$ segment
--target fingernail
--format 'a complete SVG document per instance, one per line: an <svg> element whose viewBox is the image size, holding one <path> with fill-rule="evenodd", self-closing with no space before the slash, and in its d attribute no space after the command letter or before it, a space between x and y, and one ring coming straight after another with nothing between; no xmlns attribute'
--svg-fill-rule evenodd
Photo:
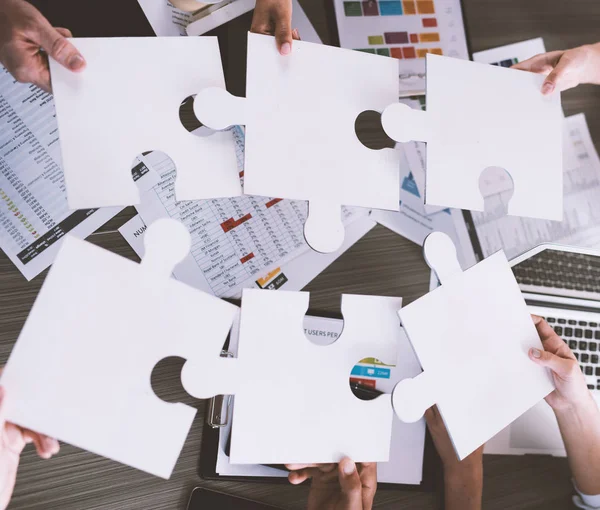
<svg viewBox="0 0 600 510"><path fill-rule="evenodd" d="M344 474L349 475L351 475L355 470L355 465L353 461L349 460L348 460L344 462L343 470Z"/></svg>
<svg viewBox="0 0 600 510"><path fill-rule="evenodd" d="M77 70L81 68L85 65L85 61L81 55L77 54L75 54L69 59L68 63L68 67L72 70Z"/></svg>
<svg viewBox="0 0 600 510"><path fill-rule="evenodd" d="M287 42L283 44L281 48L281 54L284 55L288 55L291 51L291 47L290 43Z"/></svg>
<svg viewBox="0 0 600 510"><path fill-rule="evenodd" d="M533 348L530 350L531 354L534 358L541 358L541 352L539 349Z"/></svg>
<svg viewBox="0 0 600 510"><path fill-rule="evenodd" d="M555 86L553 83L549 82L544 82L543 86L542 87L542 93L546 95L552 93L555 87Z"/></svg>

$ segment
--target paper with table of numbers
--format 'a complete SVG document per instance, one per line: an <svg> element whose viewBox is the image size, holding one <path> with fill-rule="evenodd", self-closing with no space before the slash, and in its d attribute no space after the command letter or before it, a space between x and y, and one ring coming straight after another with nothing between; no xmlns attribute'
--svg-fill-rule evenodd
<svg viewBox="0 0 600 510"><path fill-rule="evenodd" d="M17 83L5 68L0 65L0 247L25 277L29 281L51 265L66 233L85 238L118 213L123 208L86 209L73 211L68 209L53 96L32 85Z"/></svg>
<svg viewBox="0 0 600 510"><path fill-rule="evenodd" d="M342 207L342 214L348 237L337 251L327 254L313 252L304 239L303 232L307 214L307 202L246 195L230 198L175 202L174 194L175 168L171 160L163 153L152 152L142 157L143 161L160 175L161 181L147 192L142 192L140 203L136 207L144 223L149 225L158 218L169 217L182 221L192 235L192 251L174 270L175 277L191 286L220 297L241 297L241 289L250 287L276 289L299 290L372 228L375 223L368 218L369 209ZM244 135L240 126L233 128L241 179L243 174Z"/></svg>

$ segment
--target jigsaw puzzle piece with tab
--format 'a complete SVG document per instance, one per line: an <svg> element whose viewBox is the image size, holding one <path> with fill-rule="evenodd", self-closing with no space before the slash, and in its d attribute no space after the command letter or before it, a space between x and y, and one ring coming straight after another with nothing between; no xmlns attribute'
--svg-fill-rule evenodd
<svg viewBox="0 0 600 510"><path fill-rule="evenodd" d="M230 132L215 133L210 136L197 136L187 131L181 123L179 112L181 102L204 87L225 86L217 37L133 37L129 38L76 38L70 40L86 58L87 66L82 73L73 73L50 59L50 66L59 132L68 203L71 210L109 206L125 206L139 203L139 191L131 177L131 165L136 155L151 150L158 150L167 154L175 163L177 174L175 191L177 200L193 200L241 195L233 136Z"/></svg>
<svg viewBox="0 0 600 510"><path fill-rule="evenodd" d="M196 413L195 409L180 403L167 403L154 394L151 384L151 374L155 365L165 357L177 356L204 364L197 375L198 394L202 397L235 392L236 378L235 359L225 366L219 354L239 308L170 278L173 268L189 251L191 242L186 227L173 220L159 220L149 227L145 237L145 255L140 265L89 243L67 235L12 352L0 382L6 389L6 420L161 477L169 478Z"/></svg>
<svg viewBox="0 0 600 510"><path fill-rule="evenodd" d="M295 41L292 55L282 56L277 50L274 38L250 33L248 39L246 98L233 97L222 88L210 88L200 91L194 101L194 110L200 122L213 129L224 129L233 125L246 125L246 140L244 192L248 194L309 201L308 218L305 225L305 238L313 249L320 252L332 252L339 248L345 238L340 209L342 205L398 210L400 152L388 149L372 150L363 145L356 136L355 125L358 115L369 110L380 111L399 98L398 63L389 58L317 44Z"/></svg>
<svg viewBox="0 0 600 510"><path fill-rule="evenodd" d="M365 358L374 357L389 365L396 364L399 343L404 339L397 313L401 306L401 298L349 295L342 295L341 309L344 320L343 331L334 343L325 346L312 343L305 335L303 322L309 303L309 293L245 289L243 293L238 358L244 383L239 386L235 397L231 447L231 462L242 464L319 463L338 462L346 455L358 462L388 461L389 455L393 413L390 394L384 394L371 401L361 401L353 394L349 384L349 376L356 363Z"/></svg>
<svg viewBox="0 0 600 510"><path fill-rule="evenodd" d="M424 249L427 264L435 270L442 286L401 309L399 313L401 321L423 369L417 377L400 381L393 391L393 406L398 417L405 422L412 422L422 417L426 409L436 404L441 414L459 459L464 458L541 400L555 388L548 370L534 364L527 355L530 348L544 349L504 252L500 251L463 272L458 262L454 245L446 234L435 232L426 237Z"/></svg>
<svg viewBox="0 0 600 510"><path fill-rule="evenodd" d="M540 91L544 77L536 74L431 54L427 54L427 111L413 110L401 103L391 104L382 113L382 125L387 134L397 142L418 141L427 142L427 162L425 192L425 203L431 205L479 211L484 211L484 201L479 188L479 176L488 167L501 167L509 173L514 184L514 193L508 207L508 214L561 221L563 213L562 128L563 120L559 93L544 97Z"/></svg>

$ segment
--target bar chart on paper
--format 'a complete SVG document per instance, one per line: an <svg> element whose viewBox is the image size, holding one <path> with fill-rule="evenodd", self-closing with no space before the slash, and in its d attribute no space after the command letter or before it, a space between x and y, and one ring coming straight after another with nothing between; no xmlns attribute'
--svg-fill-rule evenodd
<svg viewBox="0 0 600 510"><path fill-rule="evenodd" d="M425 55L429 53L469 59L461 9L460 0L334 0L340 44L341 47L399 59L400 94L423 93L425 89Z"/></svg>

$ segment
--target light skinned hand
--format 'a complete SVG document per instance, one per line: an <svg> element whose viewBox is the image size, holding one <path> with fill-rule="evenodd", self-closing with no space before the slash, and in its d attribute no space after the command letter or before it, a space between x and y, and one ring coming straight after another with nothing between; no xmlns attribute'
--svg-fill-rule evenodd
<svg viewBox="0 0 600 510"><path fill-rule="evenodd" d="M21 0L0 0L0 61L18 82L33 83L47 92L51 92L51 84L48 60L48 55L71 71L79 72L85 68L85 61L83 57L78 51L66 38L71 36L70 31L64 28L54 28L42 14L28 2Z"/></svg>
<svg viewBox="0 0 600 510"><path fill-rule="evenodd" d="M299 40L300 38L297 30L291 28L292 6L291 0L257 0L253 16L251 28L251 32L255 33L275 36L277 47L281 55L287 55L291 53L292 49L292 39Z"/></svg>
<svg viewBox="0 0 600 510"><path fill-rule="evenodd" d="M547 322L540 317L531 315L545 350L530 349L529 356L532 361L551 370L556 389L546 397L546 401L554 410L563 411L582 405L587 405L592 398L579 364L573 353L564 341L558 336Z"/></svg>
<svg viewBox="0 0 600 510"><path fill-rule="evenodd" d="M596 45L585 45L573 49L549 52L537 55L529 59L512 66L513 68L542 74L547 76L542 86L542 94L547 95L557 91L563 91L584 83L598 83L599 74L598 67L600 63L600 48Z"/></svg>
<svg viewBox="0 0 600 510"><path fill-rule="evenodd" d="M355 464L350 458L345 458L338 464L296 464L287 466L291 471L288 477L290 483L296 485L302 483L312 477L311 487L308 498L307 510L371 510L377 486L377 474L376 463L363 463Z"/></svg>
<svg viewBox="0 0 600 510"><path fill-rule="evenodd" d="M4 410L5 392L4 388L0 385L0 510L4 510L8 506L14 489L19 462L21 453L26 445L30 443L34 444L38 454L41 458L46 459L59 452L59 444L56 440L5 421L4 416Z"/></svg>

